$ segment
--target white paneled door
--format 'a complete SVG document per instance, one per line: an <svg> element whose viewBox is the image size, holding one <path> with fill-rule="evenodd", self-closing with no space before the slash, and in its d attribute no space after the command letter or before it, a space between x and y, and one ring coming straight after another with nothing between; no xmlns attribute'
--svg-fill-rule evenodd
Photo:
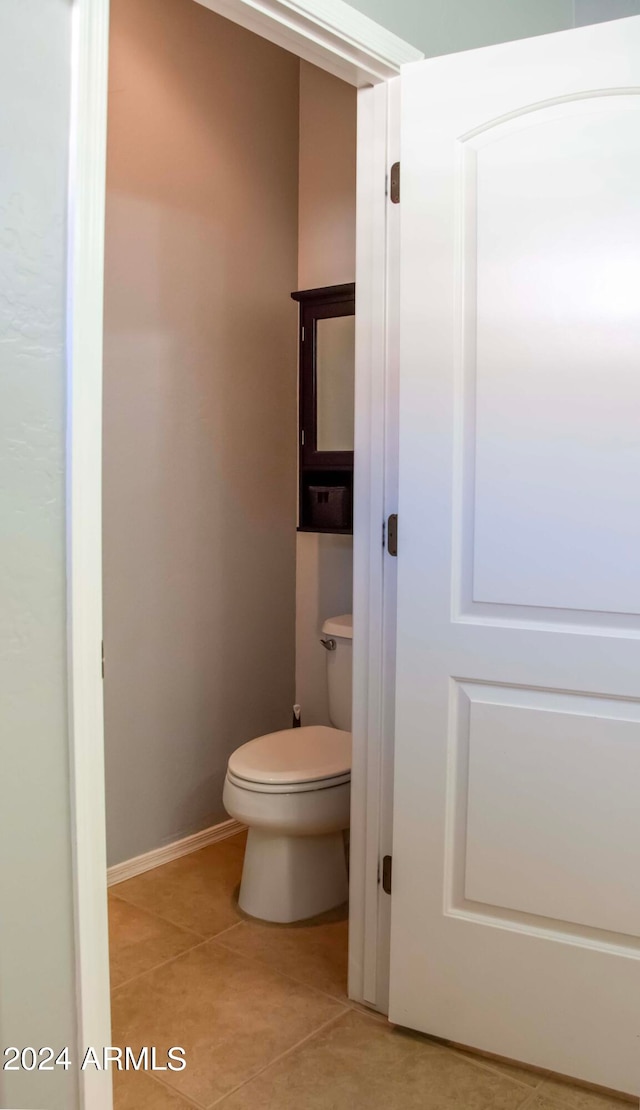
<svg viewBox="0 0 640 1110"><path fill-rule="evenodd" d="M401 413L397 713L390 1018L399 1024L629 1093L640 1094L640 17L413 64L402 71Z"/></svg>

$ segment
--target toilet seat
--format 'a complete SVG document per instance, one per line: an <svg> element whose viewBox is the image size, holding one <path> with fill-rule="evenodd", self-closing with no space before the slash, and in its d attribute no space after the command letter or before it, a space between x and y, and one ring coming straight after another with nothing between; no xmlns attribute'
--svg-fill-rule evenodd
<svg viewBox="0 0 640 1110"><path fill-rule="evenodd" d="M268 794L286 794L310 792L316 792L338 786L350 782L351 772L347 772L343 775L321 780L309 780L299 783L273 784L240 778L227 771L226 777L229 782L241 789L252 792Z"/></svg>
<svg viewBox="0 0 640 1110"><path fill-rule="evenodd" d="M248 742L232 753L228 765L227 777L236 787L260 793L293 793L327 789L350 781L351 769L351 733L324 726L305 726L264 735Z"/></svg>

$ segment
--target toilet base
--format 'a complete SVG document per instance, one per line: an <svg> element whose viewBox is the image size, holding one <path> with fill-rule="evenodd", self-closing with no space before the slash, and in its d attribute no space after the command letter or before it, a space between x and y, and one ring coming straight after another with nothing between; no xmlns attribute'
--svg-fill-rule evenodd
<svg viewBox="0 0 640 1110"><path fill-rule="evenodd" d="M315 916L344 903L348 898L348 882L344 843L342 832L311 836L289 836L271 833L259 828L249 828L239 899L239 907L249 915L269 922L290 923Z"/></svg>

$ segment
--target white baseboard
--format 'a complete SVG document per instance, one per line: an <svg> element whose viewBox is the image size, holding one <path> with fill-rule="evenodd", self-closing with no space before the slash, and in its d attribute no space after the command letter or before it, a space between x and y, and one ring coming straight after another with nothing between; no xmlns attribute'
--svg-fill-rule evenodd
<svg viewBox="0 0 640 1110"><path fill-rule="evenodd" d="M112 866L107 871L107 883L111 886L205 847L233 836L244 830L246 826L232 818L218 824L159 848Z"/></svg>

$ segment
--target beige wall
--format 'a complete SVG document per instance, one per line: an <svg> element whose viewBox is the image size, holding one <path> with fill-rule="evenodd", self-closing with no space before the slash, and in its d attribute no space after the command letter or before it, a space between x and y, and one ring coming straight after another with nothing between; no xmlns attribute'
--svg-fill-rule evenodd
<svg viewBox="0 0 640 1110"><path fill-rule="evenodd" d="M65 348L66 224L70 78L71 0L4 0L0 8L0 158L0 594L0 734L3 752L0 785L1 900L0 921L0 1046L69 1045L76 1064L73 899L71 880L71 831L67 721L65 545ZM0 1072L0 1106L73 1110L77 1105L78 1072L59 1067L50 1072Z"/></svg>
<svg viewBox="0 0 640 1110"><path fill-rule="evenodd" d="M355 281L356 105L357 94L354 88L309 63L300 61L300 117L298 275L302 289Z"/></svg>
<svg viewBox="0 0 640 1110"><path fill-rule="evenodd" d="M310 64L300 62L300 146L298 288L305 289L353 281L355 277L356 92L353 88ZM328 723L325 653L319 642L322 622L328 617L352 610L352 560L353 546L351 537L300 533L297 538L296 640L296 700L302 705L302 717L305 724Z"/></svg>
<svg viewBox="0 0 640 1110"><path fill-rule="evenodd" d="M222 789L228 754L253 736L290 725L294 688L295 565L296 313L290 294L297 282L298 59L188 0L112 0L106 267L104 548L106 753L109 862L116 863L223 819Z"/></svg>

